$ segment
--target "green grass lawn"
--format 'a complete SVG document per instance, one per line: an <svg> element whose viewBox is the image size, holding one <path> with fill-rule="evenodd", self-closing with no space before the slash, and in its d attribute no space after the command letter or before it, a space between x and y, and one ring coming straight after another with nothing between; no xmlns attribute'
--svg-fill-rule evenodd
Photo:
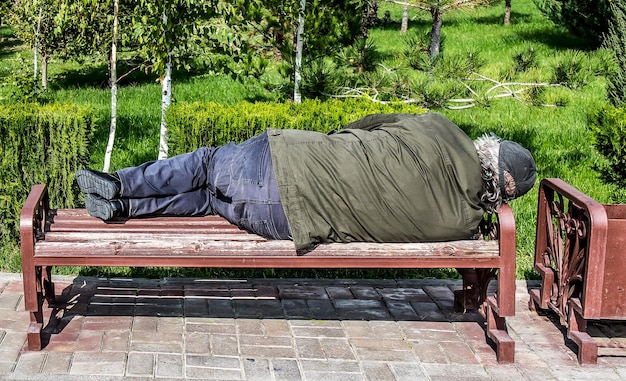
<svg viewBox="0 0 626 381"><path fill-rule="evenodd" d="M623 192L602 180L596 167L604 159L594 150L588 126L589 117L605 102L605 77L590 76L584 86L573 89L562 87L546 89L544 100L559 106L536 106L510 98L494 99L484 105L463 110L433 109L444 114L461 127L473 138L491 130L504 138L518 141L532 151L538 167L538 179L558 176L601 202L624 202ZM536 55L536 66L515 79L536 82L551 82L555 65L576 50L589 62L601 65L603 58L600 52L590 49L585 41L554 25L540 14L532 0L515 0L513 4L511 25L503 26L504 5L449 13L443 19L444 46L442 50L444 57L478 54L484 63L479 70L482 75L495 80L503 80L514 64L514 55L532 49ZM112 161L112 170L154 159L157 155L160 114L160 87L152 76L137 74L120 86L118 102L118 133ZM65 63L52 60L50 67L50 90L46 97L54 101L92 104L97 109L101 120L93 147L92 165L97 168L101 165L107 138L110 113L110 94L106 86L106 65ZM224 76L178 74L174 76L173 93L175 102L212 101L234 104L241 101L272 100L276 98L274 86L266 89L256 85L243 84ZM532 268L537 197L536 189L512 204L518 229L518 278L536 278ZM389 10L393 23L370 30L370 35L384 59L383 64L390 69L403 65L404 36L400 34L401 6L380 1L380 17ZM24 70L32 54L25 45L18 45L13 41L7 41L0 51L0 80L16 70ZM430 29L430 14L410 9L409 33L424 32ZM494 84L470 83L478 88L484 89ZM281 84L275 72L269 72L277 86ZM7 96L8 89L0 89L0 101ZM171 274L181 274L181 270L171 269ZM442 272L423 275L445 276ZM277 275L264 272L264 276ZM391 276L388 271L381 276Z"/></svg>

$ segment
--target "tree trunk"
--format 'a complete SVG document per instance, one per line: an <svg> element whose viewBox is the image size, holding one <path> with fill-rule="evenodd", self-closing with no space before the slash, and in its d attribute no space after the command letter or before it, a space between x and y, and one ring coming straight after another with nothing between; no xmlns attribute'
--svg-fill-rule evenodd
<svg viewBox="0 0 626 381"><path fill-rule="evenodd" d="M404 5L402 14L401 27L401 34L406 34L408 30L408 5Z"/></svg>
<svg viewBox="0 0 626 381"><path fill-rule="evenodd" d="M43 54L42 52L41 63L41 86L43 90L47 90L48 80L48 68L49 56L45 51Z"/></svg>
<svg viewBox="0 0 626 381"><path fill-rule="evenodd" d="M429 51L429 55L431 62L439 55L440 51L441 38L442 18L442 14L439 8L431 8L432 22L431 34L431 38Z"/></svg>
<svg viewBox="0 0 626 381"><path fill-rule="evenodd" d="M113 30L110 61L110 74L111 96L111 115L109 136L104 159L103 170L105 172L109 172L110 168L110 164L115 138L116 131L117 101L117 72L116 68L117 58L118 19L119 0L114 0L113 3L114 9L113 26Z"/></svg>
<svg viewBox="0 0 626 381"><path fill-rule="evenodd" d="M39 13L37 21L37 26L33 28L35 29L33 46L33 76L34 80L33 84L35 94L37 91L37 86L38 64L39 40L39 35L41 24L42 11L42 7L39 8Z"/></svg>
<svg viewBox="0 0 626 381"><path fill-rule="evenodd" d="M165 159L168 157L167 128L166 117L166 113L171 103L171 57L171 53L168 53L168 61L165 68L165 75L162 81L162 111L160 131L160 136L159 151L158 160Z"/></svg>
<svg viewBox="0 0 626 381"><path fill-rule="evenodd" d="M300 0L300 8L298 18L298 26L296 40L296 52L294 74L294 103L298 104L301 103L301 98L300 87L301 77L302 55L303 45L302 36L304 31L305 13L306 0Z"/></svg>
<svg viewBox="0 0 626 381"><path fill-rule="evenodd" d="M510 25L511 9L511 0L505 0L505 10L504 21L504 25Z"/></svg>

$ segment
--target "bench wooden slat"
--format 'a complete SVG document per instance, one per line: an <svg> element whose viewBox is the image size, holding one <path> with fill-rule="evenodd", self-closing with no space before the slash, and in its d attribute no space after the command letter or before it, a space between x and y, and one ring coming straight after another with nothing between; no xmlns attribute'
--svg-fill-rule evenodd
<svg viewBox="0 0 626 381"><path fill-rule="evenodd" d="M45 237L45 242L65 242L69 244L73 243L88 242L94 244L98 243L93 241L127 241L131 242L140 241L154 241L156 246L169 246L171 241L175 241L182 240L191 242L230 241L251 241L272 243L263 237L246 233L238 234L231 234L219 231L197 232L194 231L185 233L181 231L174 230L169 232L124 231L120 231L113 229L104 231L102 229L92 232L88 230L81 232L68 231L54 232L47 233ZM290 247L293 251L293 243L290 241L285 241L291 243Z"/></svg>
<svg viewBox="0 0 626 381"><path fill-rule="evenodd" d="M47 231L57 232L70 231L84 232L88 231L93 232L104 230L110 231L147 232L171 231L175 230L182 231L188 231L209 233L218 231L229 233L246 233L246 232L231 224L223 218L219 216L191 217L161 217L113 221L108 223L96 218L89 216L85 209L59 209L55 215L50 217L47 227Z"/></svg>
<svg viewBox="0 0 626 381"><path fill-rule="evenodd" d="M180 234L139 234L125 236L113 233L103 233L93 234L81 233L63 234L57 233L47 235L46 240L38 243L35 248L35 257L62 257L79 255L106 256L134 256L141 255L170 257L181 255L206 256L223 255L232 255L246 257L257 255L262 251L267 256L296 256L292 241L269 241L255 235L231 235L187 236ZM303 255L332 256L356 256L360 257L375 256L387 257L392 256L431 257L468 257L472 258L483 257L499 257L497 242L466 241L460 241L433 243L383 243L379 244L363 243L338 244L322 245Z"/></svg>

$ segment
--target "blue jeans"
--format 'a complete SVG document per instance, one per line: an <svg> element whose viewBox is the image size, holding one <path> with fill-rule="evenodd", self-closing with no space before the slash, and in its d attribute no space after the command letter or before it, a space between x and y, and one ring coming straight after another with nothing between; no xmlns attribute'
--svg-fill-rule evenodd
<svg viewBox="0 0 626 381"><path fill-rule="evenodd" d="M273 171L267 134L263 133L240 144L231 143L220 147L202 147L192 152L175 156L168 159L148 162L136 167L131 167L118 171L122 186L121 197L129 200L130 208L128 217L137 217L155 215L197 216L219 214L237 226L270 239L290 239L291 235L281 202Z"/></svg>

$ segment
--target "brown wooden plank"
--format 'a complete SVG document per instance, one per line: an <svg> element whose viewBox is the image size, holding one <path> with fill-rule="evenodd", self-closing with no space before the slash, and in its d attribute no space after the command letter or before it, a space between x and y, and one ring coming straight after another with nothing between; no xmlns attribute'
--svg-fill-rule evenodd
<svg viewBox="0 0 626 381"><path fill-rule="evenodd" d="M189 234L249 234L244 230L242 230L232 225L227 226L199 225L184 226L179 224L165 225L154 225L146 224L142 225L122 224L112 224L104 226L87 222L82 225L75 224L73 225L60 225L54 224L48 227L47 231L53 233L76 233L83 232L96 233L100 232L115 233L117 232L121 234L128 233L160 233L186 232Z"/></svg>
<svg viewBox="0 0 626 381"><path fill-rule="evenodd" d="M397 256L384 257L360 256L322 256L318 255L310 256L268 256L263 252L252 252L253 256L191 256L177 255L174 262L171 257L161 256L79 256L49 257L35 257L35 265L40 266L93 266L188 267L251 268L376 268L498 268L502 265L500 258L492 257L487 258L475 257L419 257Z"/></svg>
<svg viewBox="0 0 626 381"><path fill-rule="evenodd" d="M177 255L212 256L225 255L250 257L256 255L270 256L283 255L296 255L292 241L268 241L256 235L211 235L210 239L200 236L194 238L188 235L156 235L144 234L123 237L115 234L70 234L71 240L56 240L51 238L60 238L58 234L38 243L35 248L35 257L47 256L52 257L89 255L100 256L167 256L175 263ZM473 241L469 240L440 243L382 243L378 244L366 243L334 244L322 245L304 255L345 256L355 256L359 257L372 256L387 257L397 255L428 257L495 257L499 256L497 242Z"/></svg>
<svg viewBox="0 0 626 381"><path fill-rule="evenodd" d="M193 231L152 232L106 231L99 230L91 232L51 232L45 235L45 240L40 243L44 244L53 242L61 244L73 245L75 243L89 243L90 245L107 244L110 242L134 242L146 244L154 246L169 246L174 245L178 242L184 242L187 244L192 244L199 242L210 245L212 241L247 241L266 242L268 240L260 236L248 233L236 234L223 233L222 231L214 231L205 233ZM290 241L284 241L289 243L289 247L293 250L293 243Z"/></svg>
<svg viewBox="0 0 626 381"><path fill-rule="evenodd" d="M84 209L58 209L56 215L51 217L51 222L47 227L47 231L96 231L100 229L114 231L160 231L183 230L204 230L208 231L219 230L235 233L244 232L219 216L191 217L165 217L143 218L105 222L97 218L89 216Z"/></svg>
<svg viewBox="0 0 626 381"><path fill-rule="evenodd" d="M231 224L221 216L213 215L209 215L207 216L199 216L195 217L183 216L178 217L174 216L137 218L125 220L125 223L133 224L136 223L142 223L145 221L168 223L181 223L186 224L205 223L210 222L212 223ZM89 215L86 209L57 209L50 211L54 216L55 222L69 222L83 219L90 220L100 221L104 224L106 224L99 219Z"/></svg>

